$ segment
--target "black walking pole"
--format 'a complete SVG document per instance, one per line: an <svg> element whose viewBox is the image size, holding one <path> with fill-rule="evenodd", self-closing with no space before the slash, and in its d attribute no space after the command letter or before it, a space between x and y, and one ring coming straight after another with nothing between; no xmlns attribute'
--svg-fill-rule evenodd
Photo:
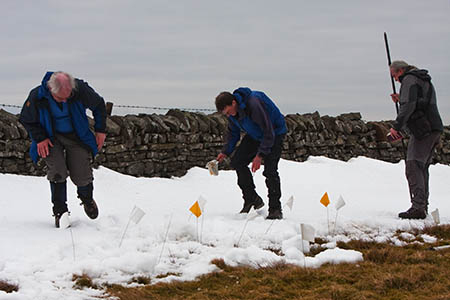
<svg viewBox="0 0 450 300"><path fill-rule="evenodd" d="M386 32L384 32L384 36L386 51L388 62L388 66L390 71L391 60L390 53L387 36ZM392 75L390 75L393 92L395 95L396 93L396 91L394 79ZM399 109L398 104L399 103L395 102L396 109L397 115L399 111Z"/></svg>
<svg viewBox="0 0 450 300"><path fill-rule="evenodd" d="M391 59L390 54L388 42L387 34L388 33L384 32L384 36L386 51L388 61L389 73L390 75L393 92L395 95L396 93L396 91L394 79L390 72ZM404 156L405 162L406 164L407 155L405 143L403 137L402 139L402 145ZM395 102L396 110L398 116L399 110L398 102Z"/></svg>

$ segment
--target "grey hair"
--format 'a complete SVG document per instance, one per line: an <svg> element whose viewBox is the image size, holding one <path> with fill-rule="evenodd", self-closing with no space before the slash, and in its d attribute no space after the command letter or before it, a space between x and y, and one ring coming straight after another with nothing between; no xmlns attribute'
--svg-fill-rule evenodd
<svg viewBox="0 0 450 300"><path fill-rule="evenodd" d="M408 71L413 69L417 69L415 66L411 65L410 65L406 62L402 60L395 60L397 61L393 61L390 65L390 68L394 70L396 72L400 70L406 70Z"/></svg>
<svg viewBox="0 0 450 300"><path fill-rule="evenodd" d="M68 77L72 90L76 90L77 89L76 82L73 76L65 72L59 71L53 73L47 83L48 88L49 88L52 93L58 93L62 86L61 81L57 79L58 74L62 74Z"/></svg>

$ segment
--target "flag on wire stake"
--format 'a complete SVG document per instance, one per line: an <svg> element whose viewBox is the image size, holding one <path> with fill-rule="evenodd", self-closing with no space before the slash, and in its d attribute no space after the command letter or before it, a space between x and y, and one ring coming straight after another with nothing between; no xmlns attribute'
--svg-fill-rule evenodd
<svg viewBox="0 0 450 300"><path fill-rule="evenodd" d="M189 209L193 215L194 214L198 219L200 217L202 213L199 202L197 200Z"/></svg>
<svg viewBox="0 0 450 300"><path fill-rule="evenodd" d="M286 203L285 202L285 206L289 207L290 211L292 211L294 199L294 196L290 196L290 197Z"/></svg>
<svg viewBox="0 0 450 300"><path fill-rule="evenodd" d="M164 248L168 235L172 219L173 215L174 214L171 214L168 224L164 239L160 254L160 256L159 256L157 264L159 264L160 261L163 253Z"/></svg>
<svg viewBox="0 0 450 300"><path fill-rule="evenodd" d="M200 243L202 243L203 230L204 224L205 212L204 214L205 208L204 210L207 200L200 196L198 200L198 201L200 208L201 212L203 212L202 214L202 218L200 234Z"/></svg>
<svg viewBox="0 0 450 300"><path fill-rule="evenodd" d="M302 240L305 240L310 242L314 242L315 238L315 228L310 225L301 223L301 230Z"/></svg>
<svg viewBox="0 0 450 300"><path fill-rule="evenodd" d="M302 247L302 251L304 258L304 266L306 269L306 259L305 254L303 241L312 242L314 242L315 238L315 229L311 225L305 224L301 223L303 224L300 224L300 229L302 237L301 240Z"/></svg>
<svg viewBox="0 0 450 300"><path fill-rule="evenodd" d="M338 213L339 210L346 204L342 196L343 195L340 195L336 204L335 203L336 212L334 228L334 234L336 234L336 228Z"/></svg>
<svg viewBox="0 0 450 300"><path fill-rule="evenodd" d="M328 206L330 203L330 202L327 192L325 192L325 193L322 197L320 201L320 203L326 207L327 209L327 216L328 230L328 234L330 234L329 216Z"/></svg>
<svg viewBox="0 0 450 300"><path fill-rule="evenodd" d="M136 224L138 224L141 220L145 214L145 212L143 210L136 206L135 205L131 213L130 219Z"/></svg>
<svg viewBox="0 0 450 300"><path fill-rule="evenodd" d="M292 195L283 206L284 207L288 206L291 212L292 210L294 198ZM270 229L273 225L275 223L276 219L274 219L270 224L265 233L266 234L268 233Z"/></svg>
<svg viewBox="0 0 450 300"><path fill-rule="evenodd" d="M71 223L68 212L66 212L62 214L60 220L60 228L65 229L69 228L71 236L72 245L73 251L73 257L74 261L76 260L75 257L75 245L73 235L72 226L71 228Z"/></svg>
<svg viewBox="0 0 450 300"><path fill-rule="evenodd" d="M119 248L120 248L124 238L129 226L130 222L132 221L136 224L138 224L141 220L145 214L145 212L141 209L135 205L131 211L129 219L122 236L119 244Z"/></svg>
<svg viewBox="0 0 450 300"><path fill-rule="evenodd" d="M331 203L330 202L327 192L325 192L320 201L320 203L326 207L329 207L327 206Z"/></svg>
<svg viewBox="0 0 450 300"><path fill-rule="evenodd" d="M436 225L440 224L440 220L439 211L437 208L432 212L431 213L431 214Z"/></svg>
<svg viewBox="0 0 450 300"><path fill-rule="evenodd" d="M191 213L196 216L196 224L197 238L197 242L200 242L199 238L198 219L202 214L202 212L200 206L199 201L196 201L190 208Z"/></svg>
<svg viewBox="0 0 450 300"><path fill-rule="evenodd" d="M253 207L252 207L250 211L247 215L246 221L244 225L243 229L239 238L237 242L236 246L239 247L239 244L241 239L243 235L247 225L249 221L253 220L259 216L260 215L257 210L256 212Z"/></svg>

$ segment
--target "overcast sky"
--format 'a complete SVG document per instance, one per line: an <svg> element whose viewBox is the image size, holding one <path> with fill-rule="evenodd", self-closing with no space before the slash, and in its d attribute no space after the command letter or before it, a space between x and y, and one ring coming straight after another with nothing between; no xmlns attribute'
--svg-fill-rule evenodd
<svg viewBox="0 0 450 300"><path fill-rule="evenodd" d="M429 70L436 88L440 111L446 125L450 122L450 0L425 1L421 0L371 1L222 1L162 1L144 0L36 1L2 0L0 24L0 89L0 103L22 105L30 89L38 85L47 70L64 70L86 81L107 100L116 104L173 107L214 108L214 98L219 92L245 86L266 92L278 105L283 113L304 113L318 111L322 115L337 115L344 112L359 111L365 120L395 119L395 108L390 99L391 88L384 46L383 31L388 32L392 59L403 59L412 64Z"/></svg>

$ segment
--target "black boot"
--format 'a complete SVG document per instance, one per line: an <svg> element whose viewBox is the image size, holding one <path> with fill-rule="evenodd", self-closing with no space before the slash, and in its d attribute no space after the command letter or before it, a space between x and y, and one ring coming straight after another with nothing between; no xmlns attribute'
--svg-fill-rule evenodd
<svg viewBox="0 0 450 300"><path fill-rule="evenodd" d="M66 181L58 183L59 182L50 182L51 192L51 198L53 205L53 215L55 218L55 227L59 229L59 221L62 214L68 211L67 204L66 205L67 200Z"/></svg>
<svg viewBox="0 0 450 300"><path fill-rule="evenodd" d="M399 213L399 218L404 219L424 219L426 218L426 214L425 210L420 209L413 207L411 207L411 208L404 212Z"/></svg>
<svg viewBox="0 0 450 300"><path fill-rule="evenodd" d="M281 209L269 209L269 213L267 217L265 218L268 219L282 219L283 217L283 215Z"/></svg>
<svg viewBox="0 0 450 300"><path fill-rule="evenodd" d="M54 214L55 220L55 226L56 228L60 228L60 221L61 217L64 213L68 213L70 216L70 213L68 212L64 212L60 213L56 213Z"/></svg>
<svg viewBox="0 0 450 300"><path fill-rule="evenodd" d="M255 200L251 202L247 201L244 202L244 205L240 212L241 213L248 213L253 206L255 210L262 208L264 205L264 203L262 199L259 195L256 195L256 199Z"/></svg>
<svg viewBox="0 0 450 300"><path fill-rule="evenodd" d="M93 198L93 184L91 183L86 186L80 187L77 188L78 198L82 201L80 205L84 205L84 210L87 216L92 219L96 219L98 216L99 212L96 203Z"/></svg>

